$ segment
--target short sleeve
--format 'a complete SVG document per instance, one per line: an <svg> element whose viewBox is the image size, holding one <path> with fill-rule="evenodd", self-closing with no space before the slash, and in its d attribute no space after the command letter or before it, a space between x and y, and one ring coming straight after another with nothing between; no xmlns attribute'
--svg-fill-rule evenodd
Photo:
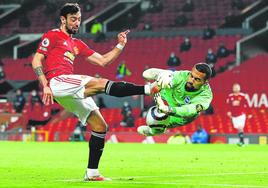
<svg viewBox="0 0 268 188"><path fill-rule="evenodd" d="M45 33L42 38L37 50L37 52L42 54L47 55L48 52L52 49L55 44L55 41L57 40L54 39L55 37L53 33L54 32L47 32L49 33Z"/></svg>
<svg viewBox="0 0 268 188"><path fill-rule="evenodd" d="M80 40L77 41L77 42L80 53L81 56L85 56L86 57L90 56L94 53L96 52L89 47L83 42Z"/></svg>

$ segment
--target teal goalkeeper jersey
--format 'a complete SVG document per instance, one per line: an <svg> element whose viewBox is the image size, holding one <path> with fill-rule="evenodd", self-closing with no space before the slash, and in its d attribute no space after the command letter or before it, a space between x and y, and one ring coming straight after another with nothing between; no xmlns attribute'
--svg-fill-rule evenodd
<svg viewBox="0 0 268 188"><path fill-rule="evenodd" d="M190 71L175 71L173 74L173 78L170 89L162 89L160 92L162 97L168 104L174 110L175 114L169 117L169 127L181 126L186 124L192 121L197 118L199 114L202 110L206 110L209 106L211 102L213 97L211 89L208 83L204 85L198 90L189 92L185 90L185 86L187 82Z"/></svg>

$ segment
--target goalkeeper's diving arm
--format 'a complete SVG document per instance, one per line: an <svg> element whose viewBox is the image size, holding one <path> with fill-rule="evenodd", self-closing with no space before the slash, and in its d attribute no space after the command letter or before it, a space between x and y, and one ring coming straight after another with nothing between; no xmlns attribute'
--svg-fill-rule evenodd
<svg viewBox="0 0 268 188"><path fill-rule="evenodd" d="M201 104L189 104L179 107L161 106L158 107L160 111L169 115L175 116L178 117L190 117L194 116L198 114L205 109L204 108Z"/></svg>
<svg viewBox="0 0 268 188"><path fill-rule="evenodd" d="M189 105L185 105L180 107L171 107L173 115L175 116L182 117L190 117L196 115L202 111L204 110L202 105L200 104L187 104Z"/></svg>
<svg viewBox="0 0 268 188"><path fill-rule="evenodd" d="M192 104L182 105L184 106L178 107L171 107L165 104L164 103L163 99L161 98L160 94L155 94L154 97L155 102L159 110L164 113L170 115L180 117L187 117L195 115L200 112L197 108L198 105ZM200 109L200 106L199 107ZM201 110L202 112L202 109Z"/></svg>
<svg viewBox="0 0 268 188"><path fill-rule="evenodd" d="M156 103L159 110L164 113L170 115L180 117L190 117L194 116L207 109L211 101L211 99L202 97L202 101L200 98L200 102L195 102L191 104L187 104L182 106L176 107L171 107L167 105L164 104L164 102L161 97L160 94L156 94L154 97Z"/></svg>

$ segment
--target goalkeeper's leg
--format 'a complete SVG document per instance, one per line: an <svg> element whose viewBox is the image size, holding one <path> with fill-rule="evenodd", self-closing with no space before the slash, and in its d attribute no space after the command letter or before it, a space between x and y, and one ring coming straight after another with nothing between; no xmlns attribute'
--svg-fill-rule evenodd
<svg viewBox="0 0 268 188"><path fill-rule="evenodd" d="M142 125L144 126L139 126L137 130L137 132L145 136L153 136L162 134L166 131L166 127L165 127L161 125L154 125L150 126Z"/></svg>

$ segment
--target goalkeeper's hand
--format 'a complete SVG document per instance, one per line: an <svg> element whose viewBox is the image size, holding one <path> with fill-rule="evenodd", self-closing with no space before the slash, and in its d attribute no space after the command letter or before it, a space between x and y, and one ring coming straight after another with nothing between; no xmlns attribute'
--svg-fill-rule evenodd
<svg viewBox="0 0 268 188"><path fill-rule="evenodd" d="M169 106L165 105L162 105L158 106L159 111L166 114L171 114L171 108Z"/></svg>
<svg viewBox="0 0 268 188"><path fill-rule="evenodd" d="M170 71L163 71L159 73L156 79L158 86L162 88L171 88L171 82L173 78L173 73Z"/></svg>
<svg viewBox="0 0 268 188"><path fill-rule="evenodd" d="M158 93L154 95L154 99L156 104L159 111L168 115L168 114L172 114L173 113L172 108L168 107L170 106L165 105L165 104L161 97L159 93Z"/></svg>

